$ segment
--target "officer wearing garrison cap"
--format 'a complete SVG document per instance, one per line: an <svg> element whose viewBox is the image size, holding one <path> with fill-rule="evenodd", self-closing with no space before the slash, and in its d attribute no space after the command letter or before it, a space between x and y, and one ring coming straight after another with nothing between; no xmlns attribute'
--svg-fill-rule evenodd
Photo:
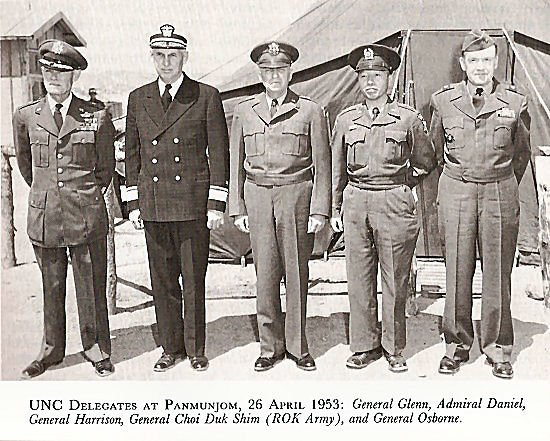
<svg viewBox="0 0 550 441"><path fill-rule="evenodd" d="M235 107L230 139L230 183L229 212L239 230L250 234L257 278L257 315L260 343L260 356L253 367L257 371L268 370L287 355L301 370L313 370L317 367L310 354L305 333L308 280L308 263L313 247L314 234L322 229L330 212L330 155L326 122L321 106L306 97L298 95L287 87L292 77L291 64L298 59L298 50L292 45L274 41L256 46L249 56L258 66L259 79L266 91L242 101ZM284 275L286 286L286 321L281 310L280 281Z"/></svg>
<svg viewBox="0 0 550 441"><path fill-rule="evenodd" d="M161 32L150 37L151 58L158 74L158 79L131 92L128 101L125 150L126 180L129 201L130 219L136 228L144 227L158 330L164 352L154 366L154 371L163 372L173 367L176 363L189 357L192 369L200 371L207 369L209 364L205 352L205 280L209 248L209 230L222 226L227 195L228 165L228 134L220 95L217 89L189 78L182 70L188 59L187 38L175 33L174 26L166 24L160 27ZM182 315L182 287L178 281L181 274L183 285L183 320Z"/></svg>
<svg viewBox="0 0 550 441"><path fill-rule="evenodd" d="M513 370L510 362L514 338L510 308L511 286L511 274L518 230L519 212L518 185L529 157L529 116L527 110L527 98L510 85L498 82L493 76L498 61L496 43L487 33L473 29L464 39L459 63L467 78L462 82L448 85L433 94L431 100L431 134L438 157L444 164L438 190L438 208L440 232L444 242L444 254L446 262L446 284L447 288L443 321L443 329L446 345L446 354L440 362L439 373L450 374L458 372L461 364L467 362L474 337L472 321L472 283L475 267L477 243L483 271L480 346L494 375L501 378L512 378Z"/></svg>
<svg viewBox="0 0 550 441"><path fill-rule="evenodd" d="M402 354L406 343L405 306L410 268L420 226L415 197L411 189L436 166L435 153L427 134L426 125L421 115L413 108L390 99L387 94L390 76L400 64L400 56L392 49L382 45L373 44L355 48L348 56L348 63L356 71L360 88L365 100L342 111L336 118L332 141L332 208L331 227L338 232L344 231L346 263L350 308L350 348L353 353L346 362L346 367L360 369L385 355L391 372L407 371L406 361ZM377 279L378 263L382 272L382 325L378 325Z"/></svg>
<svg viewBox="0 0 550 441"><path fill-rule="evenodd" d="M71 257L79 317L81 339L85 357L92 362L98 375L105 376L115 372L110 359L111 347L106 298L106 236L108 227L107 214L102 192L110 183L114 169L114 129L108 114L72 94L72 85L87 66L87 60L69 44L58 40L46 40L39 47L39 61L47 96L16 110L13 124L15 148L20 172L30 188L28 203L27 229L42 276L44 333L40 354L23 372L23 377L30 378L40 375L48 368L62 362L65 354L66 330L65 302L68 259L67 248Z"/></svg>

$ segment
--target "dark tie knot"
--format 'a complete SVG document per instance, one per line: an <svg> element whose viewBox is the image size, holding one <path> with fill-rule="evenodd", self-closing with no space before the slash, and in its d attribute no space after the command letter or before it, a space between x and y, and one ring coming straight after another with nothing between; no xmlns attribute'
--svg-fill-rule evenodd
<svg viewBox="0 0 550 441"><path fill-rule="evenodd" d="M374 107L372 110L373 119L377 119L375 118L379 115L380 111L378 107Z"/></svg>
<svg viewBox="0 0 550 441"><path fill-rule="evenodd" d="M55 107L56 111L60 111L63 106L63 104L58 103L54 105L56 106Z"/></svg>
<svg viewBox="0 0 550 441"><path fill-rule="evenodd" d="M475 95L476 96L482 96L484 92L483 88L479 87L480 88L476 88Z"/></svg>
<svg viewBox="0 0 550 441"><path fill-rule="evenodd" d="M169 91L172 87L172 85L170 84L166 84L165 87L165 89Z"/></svg>
<svg viewBox="0 0 550 441"><path fill-rule="evenodd" d="M278 103L277 99L273 99L271 105L273 107L277 107Z"/></svg>

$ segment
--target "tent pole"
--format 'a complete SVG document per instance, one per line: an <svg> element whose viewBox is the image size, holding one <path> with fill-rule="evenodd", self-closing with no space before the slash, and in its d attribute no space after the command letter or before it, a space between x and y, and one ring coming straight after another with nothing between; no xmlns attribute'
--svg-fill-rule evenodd
<svg viewBox="0 0 550 441"><path fill-rule="evenodd" d="M502 30L512 49L516 58L520 63L526 75L526 76L534 90L538 100L543 108L549 120L550 120L550 110L544 101L533 80L528 70L527 69L525 64L519 54L507 30L503 26Z"/></svg>
<svg viewBox="0 0 550 441"><path fill-rule="evenodd" d="M411 29L408 29L406 34L405 41L402 47L400 57L401 55L401 62L396 72L392 89L390 96L390 100L394 100L395 95L397 87L399 81L399 77L402 65L403 65L403 59L407 48L411 33Z"/></svg>

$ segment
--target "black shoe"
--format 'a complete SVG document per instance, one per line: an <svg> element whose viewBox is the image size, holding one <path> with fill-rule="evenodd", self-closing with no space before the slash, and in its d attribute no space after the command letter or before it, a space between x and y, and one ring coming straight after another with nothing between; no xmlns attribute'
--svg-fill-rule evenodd
<svg viewBox="0 0 550 441"><path fill-rule="evenodd" d="M254 370L259 372L268 370L274 367L274 366L285 358L285 353L271 357L259 357L255 362L254 366Z"/></svg>
<svg viewBox="0 0 550 441"><path fill-rule="evenodd" d="M364 368L373 362L381 358L383 354L382 347L377 348L363 352L357 352L352 355L347 359L346 364L347 367L353 369L360 369Z"/></svg>
<svg viewBox="0 0 550 441"><path fill-rule="evenodd" d="M306 354L306 355L300 358L296 357L293 355L289 353L287 353L287 357L291 360L295 362L297 367L300 369L307 371L311 371L316 370L316 365L314 360L311 356L310 354Z"/></svg>
<svg viewBox="0 0 550 441"><path fill-rule="evenodd" d="M110 359L111 358L107 358L98 362L92 362L93 367L94 365L95 372L98 376L103 377L109 376L110 375L114 373L115 369L115 368Z"/></svg>
<svg viewBox="0 0 550 441"><path fill-rule="evenodd" d="M156 372L164 372L172 368L179 362L186 358L183 353L169 354L164 352L159 359L155 364L153 370Z"/></svg>
<svg viewBox="0 0 550 441"><path fill-rule="evenodd" d="M505 379L509 379L513 378L513 370L512 366L510 362L494 362L491 358L487 357L486 360L486 364L492 366L492 374L496 377Z"/></svg>
<svg viewBox="0 0 550 441"><path fill-rule="evenodd" d="M457 349L454 354L452 359L446 356L441 359L439 367L438 372L442 374L454 374L458 372L461 365L469 361L469 350L461 349Z"/></svg>
<svg viewBox="0 0 550 441"><path fill-rule="evenodd" d="M196 370L197 371L206 371L209 366L209 362L206 356L194 356L190 357L190 362L192 369Z"/></svg>
<svg viewBox="0 0 550 441"><path fill-rule="evenodd" d="M399 354L395 355L391 355L384 350L384 355L388 363L388 367L390 371L397 373L404 372L408 371L408 366L407 368L406 360L403 356Z"/></svg>
<svg viewBox="0 0 550 441"><path fill-rule="evenodd" d="M63 361L53 362L47 362L35 360L27 366L22 372L22 379L28 379L36 377L44 373L49 367L57 365Z"/></svg>

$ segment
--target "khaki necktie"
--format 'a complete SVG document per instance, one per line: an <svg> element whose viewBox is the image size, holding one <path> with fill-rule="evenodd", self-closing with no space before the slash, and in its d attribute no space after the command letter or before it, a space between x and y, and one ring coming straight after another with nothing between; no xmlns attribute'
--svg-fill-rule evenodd
<svg viewBox="0 0 550 441"><path fill-rule="evenodd" d="M270 112L271 118L273 118L277 112L278 104L278 103L277 99L273 99L271 103Z"/></svg>
<svg viewBox="0 0 550 441"><path fill-rule="evenodd" d="M60 130L63 124L63 118L60 110L63 106L62 104L58 103L55 106L55 110L53 114L54 120L58 129L59 130Z"/></svg>

